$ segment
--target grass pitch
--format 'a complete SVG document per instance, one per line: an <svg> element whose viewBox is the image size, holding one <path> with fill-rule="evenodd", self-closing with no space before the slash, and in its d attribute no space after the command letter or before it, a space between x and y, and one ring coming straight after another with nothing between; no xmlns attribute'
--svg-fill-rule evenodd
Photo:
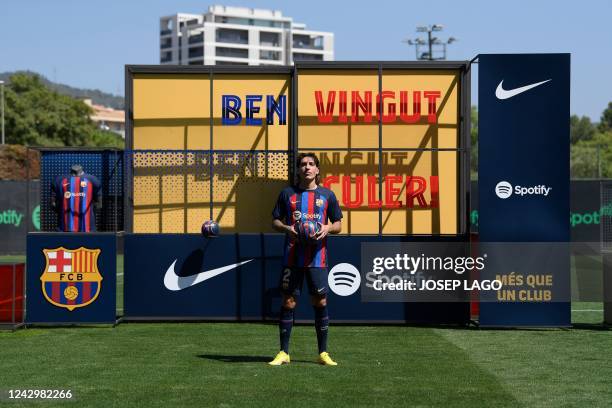
<svg viewBox="0 0 612 408"><path fill-rule="evenodd" d="M532 406L555 407L610 406L612 399L611 331L600 326L602 303L573 303L572 308L573 329L519 330L497 330L392 326L334 326L330 327L330 355L341 364L337 367L323 367L316 364L316 340L313 326L294 327L291 344L292 365L271 368L266 364L278 351L278 328L271 324L222 323L125 323L115 327L28 328L12 332L0 332L0 403L9 406L165 407L242 406L392 406L497 407ZM74 401L6 401L8 389L71 389ZM118 312L122 311L122 269L118 277Z"/></svg>
<svg viewBox="0 0 612 408"><path fill-rule="evenodd" d="M338 368L315 365L316 343L314 328L310 326L295 326L291 346L292 363L288 366L270 367L265 364L277 351L277 327L273 325L234 323L178 323L158 324L128 323L114 327L33 328L0 334L0 382L3 393L12 388L72 389L75 402L45 401L41 405L94 406L179 406L183 407L222 406L440 406L463 407L488 406L608 406L612 398L612 367L609 356L612 332L595 327L566 330L486 330L453 328L334 326L330 327L330 353L339 363Z"/></svg>

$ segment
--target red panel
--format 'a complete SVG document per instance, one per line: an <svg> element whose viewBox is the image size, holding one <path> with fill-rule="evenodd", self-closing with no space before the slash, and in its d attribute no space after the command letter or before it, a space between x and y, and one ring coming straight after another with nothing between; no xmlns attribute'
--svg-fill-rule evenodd
<svg viewBox="0 0 612 408"><path fill-rule="evenodd" d="M13 320L13 307L15 311L14 316L16 323L23 322L24 298L24 276L25 264L22 263L18 264L8 264L0 265L0 323L11 323ZM15 276L13 279L13 269Z"/></svg>

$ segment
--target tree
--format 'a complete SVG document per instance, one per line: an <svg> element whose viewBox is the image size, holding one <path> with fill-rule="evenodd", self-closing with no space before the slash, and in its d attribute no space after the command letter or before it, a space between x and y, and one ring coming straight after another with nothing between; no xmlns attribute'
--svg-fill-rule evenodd
<svg viewBox="0 0 612 408"><path fill-rule="evenodd" d="M99 130L90 118L92 112L91 108L81 101L58 93L46 87L37 75L19 73L11 76L6 90L5 116L7 143L37 146L102 146L122 146L123 142L120 136Z"/></svg>
<svg viewBox="0 0 612 408"><path fill-rule="evenodd" d="M612 102L609 102L607 108L603 111L599 125L599 131L603 133L604 132L612 131Z"/></svg>
<svg viewBox="0 0 612 408"><path fill-rule="evenodd" d="M596 133L592 140L586 141L581 141L571 147L571 174L572 178L612 178L612 132L606 132L604 133Z"/></svg>
<svg viewBox="0 0 612 408"><path fill-rule="evenodd" d="M610 102L605 110L603 111L599 125L595 126L588 117L584 117L580 118L575 115L570 118L571 156L571 174L572 178L597 178L599 177L608 178L612 177L612 102Z"/></svg>
<svg viewBox="0 0 612 408"><path fill-rule="evenodd" d="M591 143L583 141L571 146L570 153L570 176L572 179L583 178L597 178L599 174L600 163L598 157L600 158L601 151L599 146L594 145Z"/></svg>
<svg viewBox="0 0 612 408"><path fill-rule="evenodd" d="M584 141L591 140L594 136L597 129L596 128L591 121L589 117L585 116L580 117L580 118L576 115L572 115L570 118L570 143L573 145L580 141Z"/></svg>

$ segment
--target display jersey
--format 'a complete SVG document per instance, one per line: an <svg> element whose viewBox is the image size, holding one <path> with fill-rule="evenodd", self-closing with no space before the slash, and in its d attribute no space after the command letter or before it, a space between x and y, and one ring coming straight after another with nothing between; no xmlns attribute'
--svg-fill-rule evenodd
<svg viewBox="0 0 612 408"><path fill-rule="evenodd" d="M280 220L286 224L292 226L298 222L308 220L328 225L328 220L332 222L338 221L343 217L336 197L331 190L319 186L312 190L305 190L292 186L284 189L280 194L273 212L273 217ZM284 266L305 267L327 267L327 237L313 243L303 243L287 236L285 240Z"/></svg>
<svg viewBox="0 0 612 408"><path fill-rule="evenodd" d="M58 230L68 232L84 232L95 231L95 219L93 203L101 193L101 185L99 180L94 176L87 174L83 174L80 176L60 176L56 178L52 185L52 190L56 203L56 207L58 211Z"/></svg>

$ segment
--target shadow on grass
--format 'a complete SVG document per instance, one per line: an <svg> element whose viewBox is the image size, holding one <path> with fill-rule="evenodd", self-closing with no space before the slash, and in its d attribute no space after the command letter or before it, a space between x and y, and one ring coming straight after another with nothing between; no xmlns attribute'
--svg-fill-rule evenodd
<svg viewBox="0 0 612 408"><path fill-rule="evenodd" d="M37 329L48 329L52 330L59 329L77 329L81 330L106 328L111 329L115 328L118 325L111 323L68 323L63 324L51 323L26 323L23 328L24 330Z"/></svg>
<svg viewBox="0 0 612 408"><path fill-rule="evenodd" d="M241 355L219 355L205 354L201 354L196 356L199 358L218 361L228 363L266 363L272 360L273 357L269 356L263 356ZM313 361L303 360L296 360L292 359L291 362L308 363L317 364Z"/></svg>

